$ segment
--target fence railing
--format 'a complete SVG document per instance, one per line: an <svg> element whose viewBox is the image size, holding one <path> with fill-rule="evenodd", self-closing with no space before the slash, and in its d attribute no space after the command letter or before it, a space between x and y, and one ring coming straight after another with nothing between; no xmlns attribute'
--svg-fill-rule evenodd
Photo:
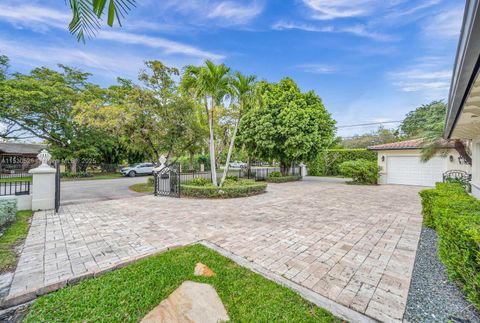
<svg viewBox="0 0 480 323"><path fill-rule="evenodd" d="M31 186L31 182L29 181L16 181L12 182L8 182L0 183L0 196L15 195L28 195L30 194Z"/></svg>
<svg viewBox="0 0 480 323"><path fill-rule="evenodd" d="M239 178L251 179L255 179L257 181L263 181L267 179L272 172L276 172L280 171L280 167L261 167L263 168L235 169L231 169L227 172L229 176L235 176ZM211 172L209 171L200 172L194 171L184 172L180 173L180 182L187 182L192 180L195 178L204 178L211 181ZM300 167L296 166L290 168L290 175L300 175ZM217 176L219 179L223 175L223 171L217 170Z"/></svg>

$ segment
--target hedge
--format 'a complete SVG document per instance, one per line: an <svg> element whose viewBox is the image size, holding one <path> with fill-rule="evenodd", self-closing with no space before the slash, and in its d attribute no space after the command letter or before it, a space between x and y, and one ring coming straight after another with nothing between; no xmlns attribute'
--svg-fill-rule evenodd
<svg viewBox="0 0 480 323"><path fill-rule="evenodd" d="M365 149L329 149L319 154L316 159L312 161L307 163L309 175L314 176L332 176L341 175L339 165L346 161L362 159L377 162L377 152Z"/></svg>
<svg viewBox="0 0 480 323"><path fill-rule="evenodd" d="M377 162L370 161L361 159L343 162L339 167L342 175L345 177L352 178L352 183L361 184L367 184L372 185L377 184L379 176L380 169Z"/></svg>
<svg viewBox="0 0 480 323"><path fill-rule="evenodd" d="M15 200L9 199L11 200L6 200L0 201L0 226L1 226L14 220L16 215L17 209L17 201Z"/></svg>
<svg viewBox="0 0 480 323"><path fill-rule="evenodd" d="M439 258L447 268L450 279L458 283L462 288L471 302L480 310L480 201L467 194L459 183L438 183L435 189L431 189L420 192L422 199L422 213L424 217L424 224L436 229L439 237Z"/></svg>
<svg viewBox="0 0 480 323"><path fill-rule="evenodd" d="M215 186L211 185L201 186L185 184L181 184L181 194L182 196L198 198L228 198L245 197L259 194L264 193L267 187L267 183L263 182L254 182L246 184L246 183L235 185L223 187L220 192Z"/></svg>
<svg viewBox="0 0 480 323"><path fill-rule="evenodd" d="M267 182L272 183L283 183L288 182L297 181L301 180L302 177L297 175L290 175L290 176L272 177L268 177L266 180Z"/></svg>

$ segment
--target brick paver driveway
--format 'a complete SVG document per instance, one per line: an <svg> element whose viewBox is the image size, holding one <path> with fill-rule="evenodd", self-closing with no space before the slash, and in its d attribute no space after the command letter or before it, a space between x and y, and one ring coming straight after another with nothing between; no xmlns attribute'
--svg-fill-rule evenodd
<svg viewBox="0 0 480 323"><path fill-rule="evenodd" d="M164 198L148 196L120 200L63 206L59 214L44 211L36 213L10 289L10 297L41 288L40 293L63 286L67 280L93 272L99 272L125 261L161 250L169 246L180 245L206 240L330 299L381 321L393 321L402 319L405 307L416 250L421 228L420 202L417 195L418 188L403 186L355 186L332 182L323 182L319 179L308 178L302 182L269 185L268 193L255 197L225 200L201 200Z"/></svg>

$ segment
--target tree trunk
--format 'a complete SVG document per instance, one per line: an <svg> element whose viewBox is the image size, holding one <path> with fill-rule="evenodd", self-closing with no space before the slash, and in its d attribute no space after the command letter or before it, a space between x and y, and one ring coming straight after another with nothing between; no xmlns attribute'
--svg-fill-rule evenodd
<svg viewBox="0 0 480 323"><path fill-rule="evenodd" d="M455 150L459 153L461 157L463 157L465 161L468 165L472 165L472 160L471 156L467 153L466 148L462 140L455 140L455 145L454 143Z"/></svg>
<svg viewBox="0 0 480 323"><path fill-rule="evenodd" d="M221 188L223 185L225 180L228 173L229 168L229 164L234 145L234 143L237 132L240 119L240 116L239 116L236 121L234 131L230 142L229 149L227 155L226 163L224 169L223 175L219 186Z"/></svg>
<svg viewBox="0 0 480 323"><path fill-rule="evenodd" d="M208 113L209 129L209 135L210 133L209 140L210 159L211 167L211 172L212 182L217 188L218 186L217 176L216 169L215 146L214 141L214 124L213 120L214 116L213 111L213 105L212 107L212 111Z"/></svg>
<svg viewBox="0 0 480 323"><path fill-rule="evenodd" d="M283 177L284 176L288 176L288 166L285 162L281 161L280 162L280 171Z"/></svg>

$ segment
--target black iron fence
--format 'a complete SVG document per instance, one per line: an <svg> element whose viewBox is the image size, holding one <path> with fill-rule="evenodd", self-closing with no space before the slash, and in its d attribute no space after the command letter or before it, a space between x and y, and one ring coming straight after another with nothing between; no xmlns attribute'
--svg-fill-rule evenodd
<svg viewBox="0 0 480 323"><path fill-rule="evenodd" d="M0 196L15 195L28 195L30 194L31 186L31 182L29 181L15 181L11 182L6 182L0 183Z"/></svg>
<svg viewBox="0 0 480 323"><path fill-rule="evenodd" d="M0 179L11 179L15 178L16 179L26 178L30 178L33 176L27 172L29 171L19 171L21 172L7 173L0 173Z"/></svg>
<svg viewBox="0 0 480 323"><path fill-rule="evenodd" d="M277 167L262 167L260 168L251 168L229 169L228 176L235 176L239 178L250 179L254 179L257 181L265 181L269 176L273 172L279 172L281 168ZM201 172L192 170L194 171L184 172L180 173L180 179L181 183L190 181L196 178L203 178L211 181L211 172L207 171ZM289 175L301 175L300 167L294 166L289 169ZM223 174L223 170L217 170L217 177L220 178Z"/></svg>

